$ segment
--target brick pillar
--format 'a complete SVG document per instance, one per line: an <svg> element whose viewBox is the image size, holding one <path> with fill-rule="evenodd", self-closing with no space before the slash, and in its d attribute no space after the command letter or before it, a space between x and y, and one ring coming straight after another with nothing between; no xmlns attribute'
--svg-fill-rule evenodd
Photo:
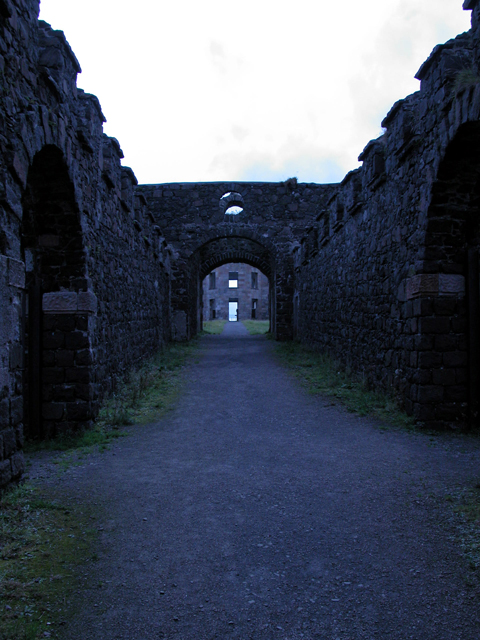
<svg viewBox="0 0 480 640"><path fill-rule="evenodd" d="M411 384L407 392L406 406L416 419L433 428L452 426L462 426L466 423L468 403L467 378L468 357L467 348L467 322L465 304L465 279L463 275L443 274L419 274L408 279L406 285L407 310L406 315L409 320L414 339L410 359Z"/></svg>
<svg viewBox="0 0 480 640"><path fill-rule="evenodd" d="M52 437L58 434L81 430L89 427L95 415L96 405L96 389L94 375L94 356L91 346L91 320L97 310L97 298L92 292L77 292L63 291L44 294L42 303L43 315L43 333L42 374L43 378L42 429L44 437Z"/></svg>

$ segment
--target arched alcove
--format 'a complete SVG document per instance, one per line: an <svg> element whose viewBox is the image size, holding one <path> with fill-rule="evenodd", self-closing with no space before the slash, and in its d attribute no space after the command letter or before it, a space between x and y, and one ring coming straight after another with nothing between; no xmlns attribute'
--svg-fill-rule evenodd
<svg viewBox="0 0 480 640"><path fill-rule="evenodd" d="M26 268L25 339L24 407L26 435L33 438L51 437L59 433L77 430L88 426L92 416L92 353L90 347L89 321L96 301L88 286L83 236L74 190L62 152L51 144L36 154L29 171L23 202L22 248Z"/></svg>
<svg viewBox="0 0 480 640"><path fill-rule="evenodd" d="M440 422L479 424L480 372L480 304L479 297L480 222L480 123L468 123L460 127L447 149L434 182L428 214L426 235L420 263L424 272L414 276L410 283L410 296L419 314L418 325L419 343L417 383L414 399L416 417L431 423Z"/></svg>

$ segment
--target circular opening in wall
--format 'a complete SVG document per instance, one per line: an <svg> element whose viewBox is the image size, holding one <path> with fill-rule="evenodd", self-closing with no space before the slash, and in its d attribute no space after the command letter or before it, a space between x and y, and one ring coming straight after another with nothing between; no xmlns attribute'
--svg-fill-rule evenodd
<svg viewBox="0 0 480 640"><path fill-rule="evenodd" d="M235 206L230 206L225 212L226 215L236 215L240 214L243 210L243 208L239 206L237 206L233 205Z"/></svg>
<svg viewBox="0 0 480 640"><path fill-rule="evenodd" d="M220 199L219 205L221 210L224 214L233 215L237 215L244 211L244 204L242 195L240 193L231 191L224 194Z"/></svg>

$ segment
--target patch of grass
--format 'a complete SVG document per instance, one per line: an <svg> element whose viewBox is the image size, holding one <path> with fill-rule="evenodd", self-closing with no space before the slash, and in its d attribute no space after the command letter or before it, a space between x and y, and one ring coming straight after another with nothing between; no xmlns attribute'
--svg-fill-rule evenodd
<svg viewBox="0 0 480 640"><path fill-rule="evenodd" d="M369 390L361 380L344 372L338 363L328 356L320 353L294 342L276 342L276 351L281 361L289 367L297 377L303 381L311 392L335 398L349 410L363 416L370 415L378 418L394 426L413 429L415 421L399 409L395 399L382 392Z"/></svg>
<svg viewBox="0 0 480 640"><path fill-rule="evenodd" d="M89 450L93 448L104 450L113 440L124 435L120 427L135 424L144 424L158 418L171 406L181 389L181 376L183 368L189 358L197 350L198 342L194 340L187 343L170 343L161 351L146 361L139 367L132 369L117 385L115 392L105 400L93 428L83 432L64 435L48 440L27 442L25 448L27 452L46 450L70 451L76 449Z"/></svg>
<svg viewBox="0 0 480 640"><path fill-rule="evenodd" d="M473 86L480 83L480 76L475 68L466 68L468 69L463 69L456 74L453 89L454 96L463 90Z"/></svg>
<svg viewBox="0 0 480 640"><path fill-rule="evenodd" d="M457 493L455 497L447 496L446 500L451 501L454 512L459 515L461 519L457 527L457 537L463 552L467 559L470 569L477 572L480 568L480 483L473 488L465 489Z"/></svg>
<svg viewBox="0 0 480 640"><path fill-rule="evenodd" d="M210 334L221 334L226 323L226 320L222 320L216 319L218 320L204 321L203 324L203 333Z"/></svg>
<svg viewBox="0 0 480 640"><path fill-rule="evenodd" d="M34 640L55 635L54 629L67 618L67 601L76 589L76 568L93 555L91 551L95 538L95 533L89 524L90 514L72 510L27 484L8 489L0 498L0 640Z"/></svg>
<svg viewBox="0 0 480 640"><path fill-rule="evenodd" d="M268 333L270 324L268 320L264 321L258 320L243 320L242 323L246 328L250 335L257 335L264 334Z"/></svg>

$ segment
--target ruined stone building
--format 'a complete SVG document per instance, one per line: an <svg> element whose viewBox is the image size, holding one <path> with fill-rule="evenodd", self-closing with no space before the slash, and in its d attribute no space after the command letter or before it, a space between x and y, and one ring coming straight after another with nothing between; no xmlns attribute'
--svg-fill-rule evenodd
<svg viewBox="0 0 480 640"><path fill-rule="evenodd" d="M384 135L368 143L360 155L362 166L346 175L340 184L260 183L187 183L139 185L132 170L121 165L121 144L103 133L104 116L97 98L76 88L79 63L63 35L38 19L39 0L0 0L0 486L21 475L23 436L42 437L90 426L102 399L121 374L168 341L190 339L202 326L203 279L223 264L244 262L265 275L269 284L269 316L273 335L279 340L295 339L326 351L364 377L370 385L389 390L420 423L436 428L478 422L480 345L479 333L480 55L480 0L465 0L464 9L472 11L472 30L436 48L417 73L421 90L396 103L382 122ZM234 216L231 207L242 209Z"/></svg>
<svg viewBox="0 0 480 640"><path fill-rule="evenodd" d="M268 278L257 269L247 264L237 263L227 263L209 273L203 282L203 321L218 319L232 321L253 319L258 320L269 320L269 285Z"/></svg>

